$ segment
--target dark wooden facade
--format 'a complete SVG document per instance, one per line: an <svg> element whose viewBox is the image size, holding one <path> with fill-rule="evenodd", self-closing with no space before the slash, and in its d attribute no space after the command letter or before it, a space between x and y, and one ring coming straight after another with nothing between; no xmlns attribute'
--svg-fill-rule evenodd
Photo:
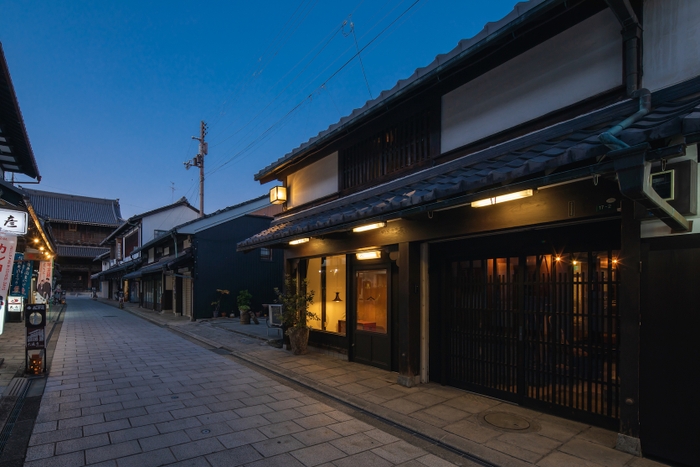
<svg viewBox="0 0 700 467"><path fill-rule="evenodd" d="M240 244L241 249L284 245L287 271L302 278L314 278L317 296L327 307L335 289L328 288L328 258L344 258L343 323L323 322L311 331L310 344L347 354L350 360L399 372L398 381L409 386L426 380L451 385L618 431L620 449L685 465L700 466L694 423L700 412L690 381L698 368L700 349L692 333L698 323L696 310L700 292L691 282L699 268L700 234L676 228L649 200L654 197L630 192L621 177L630 154L639 153L645 169L664 170L677 156L675 198L667 203L683 216L697 219L697 144L700 127L695 127L700 77L650 92L650 114L637 119L616 151L599 136L639 110L641 100L627 92L641 83L632 78L584 100L447 151L441 151L441 97L604 9L641 14L642 2L577 2L551 2L538 19L527 18L503 35L494 35L452 68L440 64L433 76L413 82L319 136L255 176L261 181L281 180L337 150L338 160L338 192L290 209L268 229ZM380 272L387 318L381 323L360 318L365 296L363 273ZM531 188L532 196L495 205L496 196ZM355 255L366 250L379 251L380 258L361 262ZM352 228L371 222L384 223L379 229L358 233ZM480 208L469 204L485 197L495 204ZM621 69L638 57L620 54ZM289 240L307 239L306 243L289 245Z"/></svg>
<svg viewBox="0 0 700 467"><path fill-rule="evenodd" d="M230 294L222 298L221 311L237 313L236 298L240 290L248 289L252 296L251 308L255 311L267 312L263 304L275 303L274 287L281 288L283 283L283 253L279 250L272 250L270 257L261 254L259 249L246 253L236 252L235 243L268 227L271 219L263 216L246 215L198 232L193 239L193 255L195 262L193 273L194 313L193 318L198 319L211 318L213 308L211 303L217 300L217 289L229 290Z"/></svg>

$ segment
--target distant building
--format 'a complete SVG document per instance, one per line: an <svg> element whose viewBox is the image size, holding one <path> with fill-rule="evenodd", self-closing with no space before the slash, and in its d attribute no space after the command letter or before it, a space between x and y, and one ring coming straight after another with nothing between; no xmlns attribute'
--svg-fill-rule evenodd
<svg viewBox="0 0 700 467"><path fill-rule="evenodd" d="M141 292L140 288L128 288L128 284L122 281L124 275L139 268L142 262L148 258L142 258L140 247L167 232L174 226L197 218L199 212L183 197L175 203L151 210L141 214L135 215L124 221L101 242L100 246L107 247L109 254L97 254L92 258L102 262L102 271L95 274L91 277L100 282L100 296L114 298L119 289L124 289L126 300L139 301Z"/></svg>
<svg viewBox="0 0 700 467"><path fill-rule="evenodd" d="M54 259L56 283L61 285L64 290L82 291L91 289L94 285L90 277L101 270L100 265L94 263L94 258L108 251L106 247L99 245L122 223L119 200L115 199L105 199L33 190L24 188L25 198L28 207L42 223L44 231L49 235L56 247L56 254Z"/></svg>
<svg viewBox="0 0 700 467"><path fill-rule="evenodd" d="M222 297L221 312L237 313L236 296L242 290L247 289L252 295L251 310L265 312L264 304L272 303L275 298L274 289L283 285L283 251L264 248L248 253L236 252L236 243L269 226L274 214L281 212L281 206L271 205L266 195L237 205L228 207L174 227L164 234L146 243L135 252L143 255L143 260L138 269L124 275L123 279L131 291L138 289L142 291L139 303L144 308L187 316L194 320L212 317L212 302L218 299L217 289L229 290L229 294Z"/></svg>

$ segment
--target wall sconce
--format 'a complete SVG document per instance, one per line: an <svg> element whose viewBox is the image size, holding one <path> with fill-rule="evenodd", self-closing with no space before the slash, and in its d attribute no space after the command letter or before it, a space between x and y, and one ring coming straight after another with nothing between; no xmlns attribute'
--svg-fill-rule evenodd
<svg viewBox="0 0 700 467"><path fill-rule="evenodd" d="M379 222L375 223L359 226L352 229L353 232L362 232L376 229L385 227L387 223L383 222Z"/></svg>
<svg viewBox="0 0 700 467"><path fill-rule="evenodd" d="M287 201L287 192L286 187L282 186L276 186L271 188L269 192L270 202L272 204L282 204Z"/></svg>
<svg viewBox="0 0 700 467"><path fill-rule="evenodd" d="M357 260L364 260L377 259L381 258L381 251L379 250L372 250L368 251L364 251L356 253L356 256Z"/></svg>
<svg viewBox="0 0 700 467"><path fill-rule="evenodd" d="M336 302L342 302L342 301L339 296L339 292L335 292L335 298L331 301Z"/></svg>
<svg viewBox="0 0 700 467"><path fill-rule="evenodd" d="M533 196L535 190L531 189L527 189L522 191L511 193L505 195L488 198L471 202L471 207L482 207L496 204L500 203L524 198Z"/></svg>
<svg viewBox="0 0 700 467"><path fill-rule="evenodd" d="M302 238L290 241L289 244L290 245L296 245L308 242L310 241L310 238L306 237L307 238Z"/></svg>

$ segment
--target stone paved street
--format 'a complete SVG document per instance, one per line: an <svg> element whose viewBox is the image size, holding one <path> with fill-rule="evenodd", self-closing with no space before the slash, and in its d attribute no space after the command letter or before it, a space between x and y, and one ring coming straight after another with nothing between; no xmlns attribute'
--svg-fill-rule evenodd
<svg viewBox="0 0 700 467"><path fill-rule="evenodd" d="M452 464L415 445L350 415L348 410L340 410L288 385L184 339L165 329L105 304L79 298L71 300L58 341L44 395L26 456L25 466L146 466L167 465L210 466L316 466L331 463L337 466L446 466Z"/></svg>

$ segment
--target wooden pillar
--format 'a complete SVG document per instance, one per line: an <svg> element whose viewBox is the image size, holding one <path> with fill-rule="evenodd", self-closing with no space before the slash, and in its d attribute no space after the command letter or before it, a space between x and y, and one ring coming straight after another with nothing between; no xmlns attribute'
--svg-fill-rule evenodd
<svg viewBox="0 0 700 467"><path fill-rule="evenodd" d="M399 243L398 273L399 277L399 296L397 309L398 315L398 335L394 337L398 338L398 366L399 372L398 383L408 387L412 387L419 382L420 372L420 243Z"/></svg>
<svg viewBox="0 0 700 467"><path fill-rule="evenodd" d="M618 449L638 455L642 455L639 440L639 382L641 279L641 232L640 221L635 218L635 202L623 197L622 204L621 247L620 257L621 281L619 287L620 351L619 361L620 389L620 425L617 445Z"/></svg>

